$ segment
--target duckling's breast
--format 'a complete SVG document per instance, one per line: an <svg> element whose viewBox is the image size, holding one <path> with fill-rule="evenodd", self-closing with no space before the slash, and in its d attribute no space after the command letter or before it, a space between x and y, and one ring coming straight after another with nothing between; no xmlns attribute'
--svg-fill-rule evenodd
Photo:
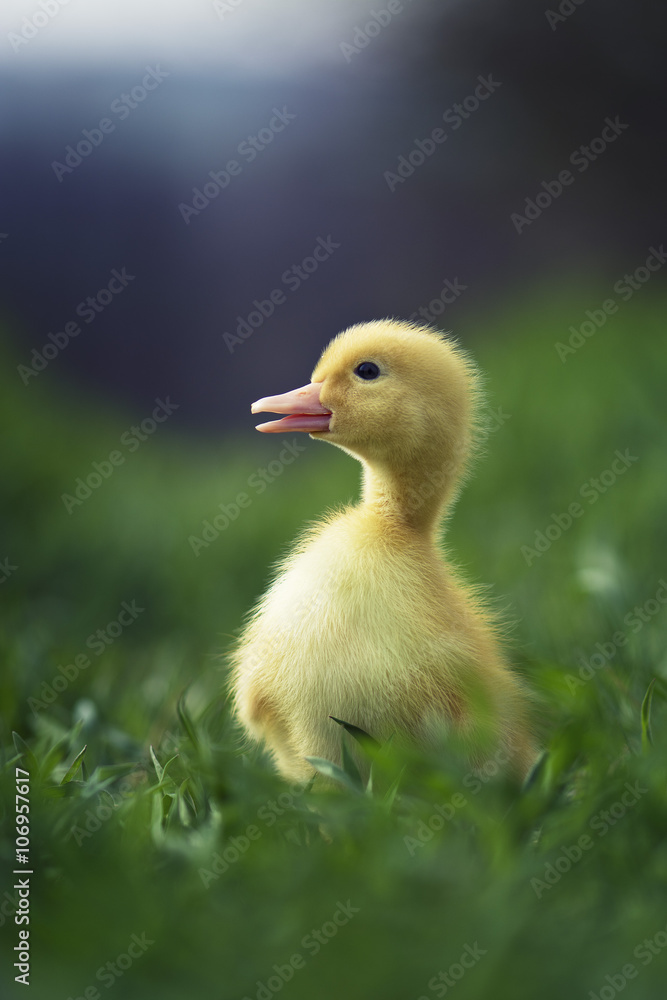
<svg viewBox="0 0 667 1000"><path fill-rule="evenodd" d="M371 731L378 738L387 738L397 727L410 729L424 713L424 700L439 696L448 673L453 681L463 663L476 660L473 622L464 599L432 545L406 528L369 522L356 508L339 516L313 534L290 556L258 607L235 655L237 700L271 707L297 735L310 728L331 734L330 714Z"/></svg>

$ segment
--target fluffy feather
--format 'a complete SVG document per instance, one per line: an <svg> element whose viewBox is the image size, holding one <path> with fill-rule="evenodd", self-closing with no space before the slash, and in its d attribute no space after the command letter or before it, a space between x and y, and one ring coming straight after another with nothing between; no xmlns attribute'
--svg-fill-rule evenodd
<svg viewBox="0 0 667 1000"><path fill-rule="evenodd" d="M313 774L307 755L340 760L340 730L330 715L352 723L383 742L393 735L425 746L452 732L467 746L471 763L480 762L490 746L504 750L516 774L524 776L536 756L528 720L528 696L500 653L492 620L474 590L463 583L443 557L437 543L438 528L456 496L471 453L480 380L473 363L453 342L423 326L387 320L353 326L330 342L312 374L312 385L296 392L310 394L310 413L331 413L327 428L310 434L341 447L363 463L362 502L326 516L306 532L278 568L274 581L255 609L232 656L232 688L236 714L250 736L265 741L281 773L290 780L307 780ZM260 401L254 408L274 410L288 400L278 412L300 413L293 393ZM365 381L354 370L362 362L375 362L381 374Z"/></svg>

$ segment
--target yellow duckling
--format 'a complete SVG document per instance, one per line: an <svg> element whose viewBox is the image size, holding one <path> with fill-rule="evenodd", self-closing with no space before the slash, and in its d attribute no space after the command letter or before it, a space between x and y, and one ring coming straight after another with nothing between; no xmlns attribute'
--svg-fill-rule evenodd
<svg viewBox="0 0 667 1000"><path fill-rule="evenodd" d="M236 715L252 738L264 740L280 772L291 781L307 780L315 773L305 757L316 756L340 762L341 730L331 716L361 728L381 743L393 736L427 747L452 732L465 745L471 764L480 766L494 750L516 775L524 776L537 756L527 719L528 695L501 655L490 616L443 558L437 544L438 526L456 498L473 442L479 375L465 354L441 334L410 323L385 320L356 325L337 336L324 351L308 386L254 403L251 411L285 414L283 418L258 425L258 430L270 433L302 431L335 445L359 459L363 468L362 502L328 515L308 529L282 564L269 590L259 602L232 656L232 685Z"/></svg>

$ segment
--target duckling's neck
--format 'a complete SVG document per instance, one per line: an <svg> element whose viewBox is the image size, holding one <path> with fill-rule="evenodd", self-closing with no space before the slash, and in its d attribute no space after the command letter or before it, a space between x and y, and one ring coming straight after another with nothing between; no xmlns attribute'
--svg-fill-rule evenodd
<svg viewBox="0 0 667 1000"><path fill-rule="evenodd" d="M387 470L363 461L363 490L361 507L373 512L374 516L387 520L388 525L403 524L428 537L433 537L450 501L456 480L447 476L446 470L439 469L425 473L413 467L405 470Z"/></svg>

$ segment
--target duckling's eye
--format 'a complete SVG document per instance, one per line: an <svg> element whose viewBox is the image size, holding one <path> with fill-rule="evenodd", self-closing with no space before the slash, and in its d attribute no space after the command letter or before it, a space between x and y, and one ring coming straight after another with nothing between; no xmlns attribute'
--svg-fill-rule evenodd
<svg viewBox="0 0 667 1000"><path fill-rule="evenodd" d="M380 373L379 367L374 362L361 362L354 370L355 374L365 380L371 380L377 378Z"/></svg>

